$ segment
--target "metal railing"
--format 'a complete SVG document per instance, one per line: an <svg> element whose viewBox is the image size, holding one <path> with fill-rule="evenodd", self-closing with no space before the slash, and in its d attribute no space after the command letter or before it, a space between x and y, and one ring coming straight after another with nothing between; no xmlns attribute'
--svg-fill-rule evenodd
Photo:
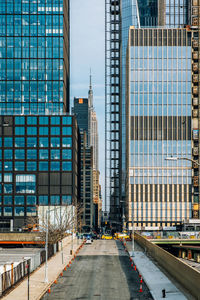
<svg viewBox="0 0 200 300"><path fill-rule="evenodd" d="M18 264L16 267L12 268L12 266L11 265L11 269L5 272L0 275L0 282L1 280L0 287L0 296L12 286L18 282L28 274L28 268L25 266L30 265L30 259L29 259Z"/></svg>

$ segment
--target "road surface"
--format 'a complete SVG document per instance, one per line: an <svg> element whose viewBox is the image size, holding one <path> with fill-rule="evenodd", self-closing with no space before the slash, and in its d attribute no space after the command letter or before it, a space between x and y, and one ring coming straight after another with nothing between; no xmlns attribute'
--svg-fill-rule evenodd
<svg viewBox="0 0 200 300"><path fill-rule="evenodd" d="M63 277L59 278L58 283L52 286L50 294L47 294L41 299L46 300L64 300L62 299L73 300L83 299L87 300L91 299L102 300L123 300L152 299L148 289L143 281L142 288L143 292L139 292L140 286L140 280L138 272L132 268L129 258L122 245L121 242L112 240L96 240L90 245L85 245L79 253L72 265L68 270L63 273Z"/></svg>

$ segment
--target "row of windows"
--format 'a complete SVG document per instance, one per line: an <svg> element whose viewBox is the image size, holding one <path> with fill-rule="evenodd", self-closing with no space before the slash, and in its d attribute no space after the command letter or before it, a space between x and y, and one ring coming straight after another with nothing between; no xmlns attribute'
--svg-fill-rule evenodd
<svg viewBox="0 0 200 300"><path fill-rule="evenodd" d="M58 94L57 95L59 101L59 98L61 102L54 103L50 102L53 101L53 97L49 97L49 96L46 98L47 102L45 103L24 103L22 97L22 95L17 98L15 94L15 101L19 101L20 102L10 103L6 102L2 103L0 103L0 114L3 115L24 114L34 114L32 115L39 114L62 114L63 112L63 103L61 103L63 99L63 97ZM1 94L0 99L3 99L3 101L7 101L5 100L8 99L9 95L7 94L6 96ZM35 101L37 98L37 92L34 96ZM10 98L11 102L13 101L13 94ZM27 95L27 99L31 100Z"/></svg>
<svg viewBox="0 0 200 300"><path fill-rule="evenodd" d="M40 160L46 160L50 158L52 160L60 160L62 154L62 160L71 159L72 159L72 150L70 149L63 149L61 152L60 149L53 149L50 151L47 149L40 149L38 154ZM18 160L24 160L25 158L25 150L23 149L15 149L14 156L13 155L13 150L9 149L4 149L4 159L7 160L11 160L14 158L13 157ZM37 159L37 150L31 149L32 150L27 150L26 157L28 159ZM0 159L2 159L2 151L0 148Z"/></svg>
<svg viewBox="0 0 200 300"><path fill-rule="evenodd" d="M0 207L0 215L3 215L8 217L9 216L13 216L13 207L9 206L5 207ZM26 207L26 216L35 216L37 215L37 211L36 207ZM24 216L25 214L25 208L23 207L15 207L14 210L14 216Z"/></svg>
<svg viewBox="0 0 200 300"><path fill-rule="evenodd" d="M0 205L15 205L19 206L23 205L36 205L38 201L38 205L49 205L47 204L55 205L66 204L71 204L72 198L72 196L70 195L65 195L59 196L61 195L54 195L48 196L48 195L32 196L27 196L25 200L25 196L5 196L5 194L2 200L2 196L0 196Z"/></svg>
<svg viewBox="0 0 200 300"><path fill-rule="evenodd" d="M56 48L63 44L63 37L34 37L30 36L32 37L2 37L0 41L0 48L11 47L22 47L23 49L28 47L44 48L54 47ZM42 60L37 62L39 66L44 64L45 60ZM29 63L29 60L22 60L25 62ZM54 63L54 59L53 62L50 63ZM31 59L30 62L31 64ZM56 59L55 62L57 61Z"/></svg>
<svg viewBox="0 0 200 300"><path fill-rule="evenodd" d="M135 46L130 48L131 53L131 57L138 58L152 58L156 59L163 58L177 58L181 60L184 59L190 59L191 57L191 47L189 46L146 46L148 47L140 46Z"/></svg>
<svg viewBox="0 0 200 300"><path fill-rule="evenodd" d="M60 125L62 122L62 125L71 125L72 123L72 118L69 116L64 117L66 116L61 117L57 116L51 116L50 118L46 116L41 116L38 118L33 116L29 116L25 118L25 117L21 116L16 116L15 119L15 124L18 125L23 125L25 124L25 120L26 118L26 124L29 125L37 125L37 121L39 120L39 125L48 125L49 123L52 125Z"/></svg>
<svg viewBox="0 0 200 300"><path fill-rule="evenodd" d="M29 161L31 162L26 162L26 170L29 171L38 171L36 170L43 171L72 171L72 163L71 161L61 162L54 161L49 163L48 161L40 161L38 164L38 168L37 166L37 162L35 161ZM14 171L12 170L19 171L25 171L25 162L23 161L15 161L14 166L13 168L13 161L4 161L4 162L2 167L2 162L0 160L0 169L1 171L3 166L3 171Z"/></svg>
<svg viewBox="0 0 200 300"><path fill-rule="evenodd" d="M25 135L25 128L26 130L26 134L29 135L38 135L36 134L43 135L49 135L49 130L51 135L60 135L61 133L61 128L57 126L53 127L50 128L50 131L48 127L38 127L40 128L34 127L17 127L16 125L15 130L15 135ZM72 127L62 127L62 135L71 135L72 133Z"/></svg>
<svg viewBox="0 0 200 300"><path fill-rule="evenodd" d="M39 137L39 139L38 139L35 137L27 137L26 139L23 137L15 137L14 145L16 147L25 147L25 140L26 142L26 146L29 148L35 148L39 146L41 148L46 148L50 146L51 148L57 148L64 147L62 148L72 147L72 138L68 137L68 138L63 137L61 141L60 137L53 137L49 139L49 137ZM3 141L4 143L4 147L11 148L13 147L13 141L14 139L11 137L5 137ZM2 138L0 138L0 147L2 147ZM49 144L50 141L50 145Z"/></svg>

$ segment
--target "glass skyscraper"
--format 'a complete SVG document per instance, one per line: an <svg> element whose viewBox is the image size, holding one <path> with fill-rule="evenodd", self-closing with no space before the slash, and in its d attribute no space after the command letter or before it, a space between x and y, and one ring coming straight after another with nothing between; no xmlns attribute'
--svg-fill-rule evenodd
<svg viewBox="0 0 200 300"><path fill-rule="evenodd" d="M129 48L127 73L129 78L127 85L127 174L127 200L129 221L130 223L134 212L134 223L140 228L144 226L174 226L191 217L192 208L191 181L191 163L186 161L168 161L164 158L171 156L185 157L190 158L192 146L191 141L191 64L192 60L191 33L183 29L135 29L131 27L129 34Z"/></svg>
<svg viewBox="0 0 200 300"><path fill-rule="evenodd" d="M0 115L17 114L58 114L64 112L69 111L69 7L68 0L14 0L0 0Z"/></svg>
<svg viewBox="0 0 200 300"><path fill-rule="evenodd" d="M69 0L0 0L0 130L1 134L0 145L0 206L1 222L5 227L9 227L12 219L15 228L21 228L30 216L37 217L39 209L44 206L59 206L77 203L78 193L78 130L75 118L66 114L69 110Z"/></svg>
<svg viewBox="0 0 200 300"><path fill-rule="evenodd" d="M165 0L122 0L120 1L106 1L106 112L106 178L105 182L106 190L106 203L110 210L111 219L119 221L119 215L123 215L125 200L126 161L126 75L126 56L128 41L128 33L130 25L136 28L183 28L189 23L190 4L190 0ZM118 123L120 128L118 131Z"/></svg>

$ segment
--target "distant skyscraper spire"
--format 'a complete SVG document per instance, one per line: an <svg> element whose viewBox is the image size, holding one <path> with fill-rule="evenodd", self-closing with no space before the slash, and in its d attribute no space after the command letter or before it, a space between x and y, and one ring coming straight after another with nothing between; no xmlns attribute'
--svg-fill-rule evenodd
<svg viewBox="0 0 200 300"><path fill-rule="evenodd" d="M91 67L90 69L90 78L89 89L88 93L89 107L93 107L93 95L92 84L92 80Z"/></svg>

